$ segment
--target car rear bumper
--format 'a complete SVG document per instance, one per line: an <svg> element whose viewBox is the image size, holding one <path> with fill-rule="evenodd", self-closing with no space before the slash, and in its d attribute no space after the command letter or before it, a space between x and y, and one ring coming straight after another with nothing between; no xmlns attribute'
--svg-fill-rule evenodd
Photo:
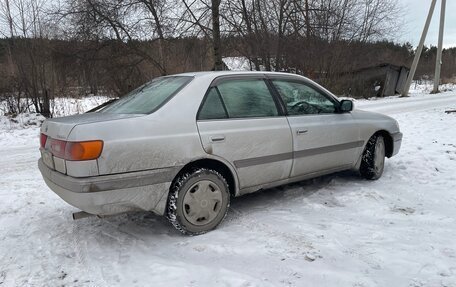
<svg viewBox="0 0 456 287"><path fill-rule="evenodd" d="M403 134L400 132L396 132L398 133L391 134L393 141L393 151L391 155L392 156L396 155L399 151L401 146Z"/></svg>
<svg viewBox="0 0 456 287"><path fill-rule="evenodd" d="M170 185L173 179L179 170L179 167L166 168L144 171L101 176L78 178L65 175L55 171L50 168L40 159L38 162L39 169L48 187L69 204L82 210L88 213L99 215L111 215L131 211L139 210L152 211L160 215L164 215Z"/></svg>

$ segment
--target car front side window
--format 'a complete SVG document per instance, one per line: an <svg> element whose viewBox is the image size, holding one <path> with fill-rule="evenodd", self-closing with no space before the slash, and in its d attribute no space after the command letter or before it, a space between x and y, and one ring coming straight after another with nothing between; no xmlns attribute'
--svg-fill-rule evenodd
<svg viewBox="0 0 456 287"><path fill-rule="evenodd" d="M273 83L283 100L286 106L288 114L292 116L295 115L319 114L336 113L336 106L334 102L330 100L327 96L310 86L303 83L293 81L281 80L272 80Z"/></svg>

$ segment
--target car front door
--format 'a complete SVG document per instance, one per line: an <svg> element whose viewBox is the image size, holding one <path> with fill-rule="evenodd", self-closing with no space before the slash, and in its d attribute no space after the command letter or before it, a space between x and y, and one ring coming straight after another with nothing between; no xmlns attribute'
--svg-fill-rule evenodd
<svg viewBox="0 0 456 287"><path fill-rule="evenodd" d="M292 137L290 127L279 102L280 100L271 93L271 88L262 76L243 76L241 77L228 77L216 79L207 92L197 116L197 123L203 147L207 153L220 157L230 162L236 169L239 181L240 189L257 186L288 178L292 164Z"/></svg>
<svg viewBox="0 0 456 287"><path fill-rule="evenodd" d="M312 82L298 79L274 78L271 81L281 97L286 108L288 120L292 131L293 141L293 164L290 176L294 177L319 172L328 172L348 168L354 165L356 158L364 142L360 140L359 129L351 114L338 112L338 101Z"/></svg>

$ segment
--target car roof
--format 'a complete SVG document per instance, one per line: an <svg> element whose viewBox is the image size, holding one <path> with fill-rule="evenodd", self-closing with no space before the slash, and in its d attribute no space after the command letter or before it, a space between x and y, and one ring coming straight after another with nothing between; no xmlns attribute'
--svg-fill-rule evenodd
<svg viewBox="0 0 456 287"><path fill-rule="evenodd" d="M295 74L288 73L282 72L259 71L258 71L204 71L200 72L189 72L172 75L170 76L183 76L202 77L215 78L220 76L231 75L265 75L263 74L272 75L280 75L291 76L302 77L302 76Z"/></svg>
<svg viewBox="0 0 456 287"><path fill-rule="evenodd" d="M202 71L200 72L189 72L171 75L168 76L189 76L203 79L208 81L212 81L218 77L223 76L228 76L233 75L231 76L242 75L268 75L272 76L274 75L292 77L300 79L304 79L306 81L311 83L327 93L336 99L338 99L338 97L324 87L304 76L296 74L283 72L259 71Z"/></svg>
<svg viewBox="0 0 456 287"><path fill-rule="evenodd" d="M168 76L189 76L202 79L209 81L212 81L218 77L222 76L253 75L267 75L274 76L272 75L292 77L299 79L307 81L318 87L335 98L338 99L335 95L325 88L317 83L304 76L296 74L283 72L259 71L203 71L199 72L189 72L172 75Z"/></svg>

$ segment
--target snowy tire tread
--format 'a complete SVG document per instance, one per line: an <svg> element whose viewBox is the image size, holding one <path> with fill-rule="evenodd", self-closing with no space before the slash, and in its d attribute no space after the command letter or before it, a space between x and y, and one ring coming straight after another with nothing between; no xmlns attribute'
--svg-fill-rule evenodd
<svg viewBox="0 0 456 287"><path fill-rule="evenodd" d="M229 187L227 182L225 178L218 172L214 170L205 168L195 168L184 173L177 178L170 189L168 202L166 212L166 217L171 224L179 231L183 234L192 236L197 235L203 234L211 230L216 228L220 222L222 222L226 215L229 208L230 202ZM178 201L180 196L180 192L186 183L191 179L196 177L200 177L206 174L211 174L216 176L223 184L228 194L227 206L222 218L213 228L196 232L187 230L184 225L180 223L177 215Z"/></svg>

